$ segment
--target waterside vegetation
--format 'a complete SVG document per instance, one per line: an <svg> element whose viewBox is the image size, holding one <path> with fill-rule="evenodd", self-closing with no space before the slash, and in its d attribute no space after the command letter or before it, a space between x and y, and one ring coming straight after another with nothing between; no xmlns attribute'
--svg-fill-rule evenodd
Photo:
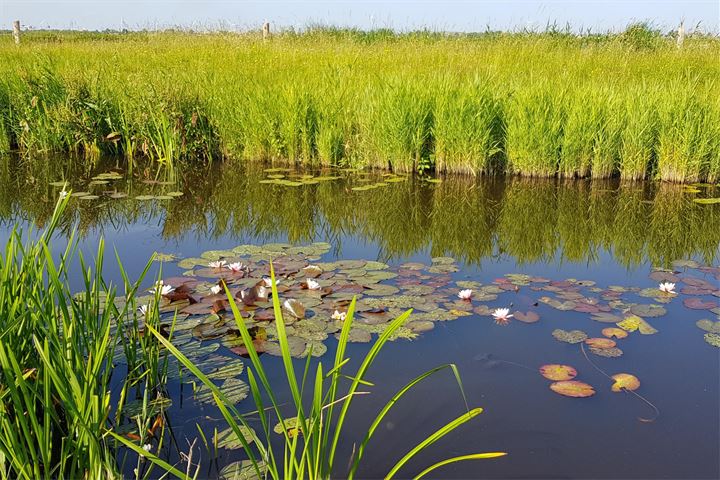
<svg viewBox="0 0 720 480"><path fill-rule="evenodd" d="M649 178L683 182L720 180L720 103L718 91L720 41L714 35L689 35L679 49L674 38L641 24L616 34L578 35L553 29L540 33L443 34L428 32L395 33L383 30L366 32L328 28L310 28L303 32L283 32L264 42L256 32L242 33L141 32L122 34L35 32L26 34L20 47L12 44L9 34L0 44L0 149L27 153L70 152L92 157L102 154L149 158L161 163L194 162L228 158L244 161L294 162L307 166L347 165L387 168L400 172L431 170L471 174L515 174L532 176Z"/></svg>

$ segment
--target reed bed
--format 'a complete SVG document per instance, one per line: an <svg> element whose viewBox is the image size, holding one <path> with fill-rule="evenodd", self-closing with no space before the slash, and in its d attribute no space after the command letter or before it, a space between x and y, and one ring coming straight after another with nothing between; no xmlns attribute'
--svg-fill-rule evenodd
<svg viewBox="0 0 720 480"><path fill-rule="evenodd" d="M329 28L280 33L264 43L257 32L198 34L178 32L111 34L29 32L17 48L8 36L0 40L0 150L73 152L90 157L106 154L151 158L161 163L208 161L222 158L321 165L367 166L406 171L435 169L439 172L513 174L530 176L654 178L676 182L720 180L720 103L718 95L720 41L716 36L689 35L680 50L672 37L635 24L620 34L576 35L558 31L461 35L414 32L401 34L385 31L364 32Z"/></svg>

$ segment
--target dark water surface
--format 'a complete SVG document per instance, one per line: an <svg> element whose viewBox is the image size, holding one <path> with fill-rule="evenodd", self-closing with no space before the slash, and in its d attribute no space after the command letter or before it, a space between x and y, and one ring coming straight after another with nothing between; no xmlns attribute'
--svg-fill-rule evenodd
<svg viewBox="0 0 720 480"><path fill-rule="evenodd" d="M451 256L458 268L442 286L448 304L456 301L457 281L474 281L486 285L506 285L507 274L519 273L555 282L562 294L566 279L593 281L597 290L582 289L582 294L599 300L610 285L638 288L623 294L623 301L656 305L655 299L639 296L639 289L657 288L659 282L649 277L655 267L674 270L680 293L663 304L665 315L644 318L659 332L651 336L634 332L617 342L624 354L617 358L589 357L608 373L630 372L642 381L638 392L662 412L653 423L637 420L654 416L652 408L630 394L610 392L611 381L594 369L577 346L559 342L550 334L556 329L580 329L597 338L611 324L594 321L590 313L558 309L539 299L559 293L542 289L548 282L524 284L502 291L496 299L471 305L536 312L541 320L531 324L513 320L505 327L478 313L433 323L434 328L411 340L389 342L370 373L373 394L357 399L342 449L347 455L388 398L411 378L439 364L454 362L459 367L470 405L484 407L484 413L432 447L401 474L408 476L443 458L483 451L507 451L505 458L458 464L437 471L437 478L718 478L720 474L720 350L703 341L705 332L694 324L701 319L718 320L718 308L688 309L682 302L690 297L719 303L720 205L698 205L692 198L720 196L720 187L698 186L699 193L677 185L608 181L445 178L440 184L410 178L364 191L352 188L382 182L383 175L341 171L309 172L341 178L292 187L260 183L269 173L230 165L199 170L160 171L138 168L107 184L87 185L94 175L112 170L114 163L80 166L58 161L24 163L14 158L0 158L0 240L5 240L13 226L44 226L50 217L59 189L48 184L67 177L75 191L87 190L100 196L94 200L72 199L62 228L65 236L76 226L84 249L92 253L101 237L118 253L131 277L139 275L152 252L195 258L209 250L227 250L245 244L328 242L332 247L320 260L359 259L386 262L395 273L410 261L431 265L432 257ZM360 478L381 478L406 451L465 408L451 374L441 374L422 384L395 407L370 444ZM180 450L197 436L196 422L208 434L226 428L217 409L194 403L191 388L175 383L169 388L175 402L167 414ZM571 364L578 370L578 379L593 385L597 393L589 398L567 398L554 393L536 368L547 363ZM716 292L693 295L683 293L688 278L710 282ZM137 195L160 195L179 190L185 194L172 200L134 200ZM263 355L275 381L282 382L279 358ZM117 266L108 251L106 278L120 282ZM177 276L186 271L171 261L163 264L163 277ZM241 452L220 450L218 465L242 458ZM205 451L201 476L215 476L218 472ZM352 344L349 355L358 362L370 344ZM325 342L329 352L318 360L329 365L336 341L332 334ZM128 192L129 198L110 199L109 191ZM177 449L171 443L165 453L176 459ZM346 465L339 461L336 477L343 477ZM235 357L224 345L217 352ZM239 405L252 411L250 398Z"/></svg>

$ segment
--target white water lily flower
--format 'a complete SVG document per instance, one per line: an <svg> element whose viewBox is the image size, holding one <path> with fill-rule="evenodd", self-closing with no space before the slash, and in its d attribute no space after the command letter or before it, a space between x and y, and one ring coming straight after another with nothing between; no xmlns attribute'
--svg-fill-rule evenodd
<svg viewBox="0 0 720 480"><path fill-rule="evenodd" d="M492 314L494 318L495 322L502 325L506 325L510 320L513 316L508 308L501 308L493 310Z"/></svg>
<svg viewBox="0 0 720 480"><path fill-rule="evenodd" d="M62 190L59 194L59 198L62 199L66 198L68 196L68 192L64 190Z"/></svg>
<svg viewBox="0 0 720 480"><path fill-rule="evenodd" d="M154 294L159 291L162 296L163 296L167 295L175 290L175 288L169 285L165 285L161 279L156 285L155 287L150 289L150 293Z"/></svg>
<svg viewBox="0 0 720 480"><path fill-rule="evenodd" d="M659 290L666 293L675 293L674 291L675 287L675 283L668 282L664 282L659 284Z"/></svg>
<svg viewBox="0 0 720 480"><path fill-rule="evenodd" d="M150 444L146 444L141 448L147 452L151 452L152 450L152 445Z"/></svg>
<svg viewBox="0 0 720 480"><path fill-rule="evenodd" d="M147 314L149 307L148 305L142 305L138 307L138 312L143 316L145 316Z"/></svg>
<svg viewBox="0 0 720 480"><path fill-rule="evenodd" d="M458 294L458 297L463 300L470 300L472 296L473 292L473 290L469 289L463 289L465 290L461 290Z"/></svg>
<svg viewBox="0 0 720 480"><path fill-rule="evenodd" d="M307 279L307 281L306 281L308 289L313 290L317 290L321 288L321 287L320 283L312 279Z"/></svg>
<svg viewBox="0 0 720 480"><path fill-rule="evenodd" d="M228 263L224 260L217 260L219 261L215 261L209 262L208 266L211 268L218 269L220 269L226 265Z"/></svg>
<svg viewBox="0 0 720 480"><path fill-rule="evenodd" d="M331 317L334 321L335 320L345 321L347 314L346 312L341 312L337 310L335 310Z"/></svg>
<svg viewBox="0 0 720 480"><path fill-rule="evenodd" d="M222 288L220 285L215 285L211 287L210 290L212 293L217 295L218 294L221 292Z"/></svg>
<svg viewBox="0 0 720 480"><path fill-rule="evenodd" d="M230 270L230 271L234 273L238 273L241 272L244 267L243 263L238 262L234 262L227 265L226 268Z"/></svg>
<svg viewBox="0 0 720 480"><path fill-rule="evenodd" d="M263 277L262 282L263 280L263 285L268 288L271 288L272 286L272 281L271 277ZM280 282L275 282L278 283Z"/></svg>

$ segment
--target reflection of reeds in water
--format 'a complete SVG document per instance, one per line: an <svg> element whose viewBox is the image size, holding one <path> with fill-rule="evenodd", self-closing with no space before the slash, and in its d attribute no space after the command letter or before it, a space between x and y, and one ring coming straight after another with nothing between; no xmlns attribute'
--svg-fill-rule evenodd
<svg viewBox="0 0 720 480"><path fill-rule="evenodd" d="M222 236L243 238L258 243L282 237L295 244L324 239L339 248L346 237L377 244L382 259L393 260L421 253L452 256L473 265L494 254L509 255L521 263L544 261L596 262L603 251L610 251L618 263L631 267L647 261L663 266L676 259L698 254L708 263L717 256L720 239L720 210L714 205L698 205L692 202L693 195L679 185L603 180L574 180L522 179L497 180L448 177L440 184L427 184L416 178L366 191L353 191L350 187L382 180L381 173L345 173L325 169L317 174L338 175L343 179L296 187L283 187L258 183L266 175L261 168L230 164L206 170L176 169L166 176L162 168L157 179L177 179L177 186L146 185L141 178L115 181L113 186L100 186L101 190L116 188L133 196L182 189L186 194L172 201L142 202L130 199L117 200L71 201L60 228L67 233L77 224L81 235L110 224L114 229L132 223L161 223L163 238L193 238L205 245ZM8 224L27 219L43 225L49 217L59 189L47 184L64 177L89 179L107 167L75 166L58 161L41 164L19 162L15 157L0 158L0 222ZM717 196L717 189L710 188L706 196Z"/></svg>
<svg viewBox="0 0 720 480"><path fill-rule="evenodd" d="M548 261L554 258L560 241L556 233L558 215L557 202L557 191L555 182L532 180L514 180L509 182L501 200L500 210L496 232L498 246L500 253L509 254L521 263L529 261Z"/></svg>

